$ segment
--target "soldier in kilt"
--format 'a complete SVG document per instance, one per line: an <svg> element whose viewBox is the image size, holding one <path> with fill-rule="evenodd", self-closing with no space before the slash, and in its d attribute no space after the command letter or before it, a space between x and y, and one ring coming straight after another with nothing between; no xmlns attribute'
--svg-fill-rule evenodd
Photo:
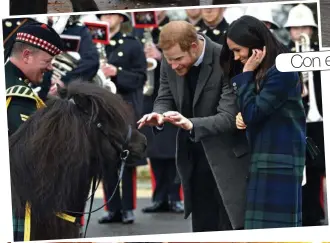
<svg viewBox="0 0 330 243"><path fill-rule="evenodd" d="M21 124L29 118L36 110L45 106L41 99L34 93L30 86L39 84L42 80L44 73L52 69L51 62L54 56L58 54L62 51L62 43L60 37L52 28L47 25L36 22L31 22L18 29L12 49L8 60L5 65L6 94L8 129L9 137L19 128ZM14 241L28 240L24 230L24 223L25 212L17 212L13 207L13 219Z"/></svg>

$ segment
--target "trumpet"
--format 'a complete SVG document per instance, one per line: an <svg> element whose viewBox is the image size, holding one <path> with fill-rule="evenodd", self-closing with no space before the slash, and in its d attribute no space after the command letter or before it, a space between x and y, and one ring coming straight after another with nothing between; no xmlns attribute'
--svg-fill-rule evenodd
<svg viewBox="0 0 330 243"><path fill-rule="evenodd" d="M318 109L316 100L314 84L314 78L312 70L307 72L302 72L303 83L304 85L305 97L308 93L309 97L309 108L306 121L309 123L323 121L323 119ZM296 48L296 52L299 52L300 48L299 48L301 45L301 52L306 52L311 51L310 40L309 36L305 33L301 33L299 41L296 41L295 44ZM308 91L307 89L306 84L307 82L308 87Z"/></svg>
<svg viewBox="0 0 330 243"><path fill-rule="evenodd" d="M157 66L158 65L156 59L152 58L147 58L147 80L144 86L143 90L143 94L147 96L151 96L153 94L154 90L154 70ZM144 37L146 41L145 42L145 46L152 45L153 45L153 41L150 28L149 30L147 27L144 32Z"/></svg>

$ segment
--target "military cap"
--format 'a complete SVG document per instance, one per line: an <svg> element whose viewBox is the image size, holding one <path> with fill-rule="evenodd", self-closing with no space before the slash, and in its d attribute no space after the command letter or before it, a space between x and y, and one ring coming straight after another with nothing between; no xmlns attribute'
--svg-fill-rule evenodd
<svg viewBox="0 0 330 243"><path fill-rule="evenodd" d="M123 23L124 22L126 22L131 20L131 19L130 15L124 12L117 12L113 13L104 13L98 14L96 15L98 19L99 18L100 20L101 16L106 15L120 15L124 17Z"/></svg>
<svg viewBox="0 0 330 243"><path fill-rule="evenodd" d="M37 48L46 52L53 56L57 55L61 53L63 49L63 43L59 35L55 31L55 30L46 24L37 22L33 23L27 24L19 28L16 35L15 42L19 42L26 43Z"/></svg>

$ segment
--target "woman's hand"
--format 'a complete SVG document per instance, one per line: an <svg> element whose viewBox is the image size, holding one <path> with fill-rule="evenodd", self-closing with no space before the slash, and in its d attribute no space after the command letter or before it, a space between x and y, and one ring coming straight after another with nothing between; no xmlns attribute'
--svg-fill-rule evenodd
<svg viewBox="0 0 330 243"><path fill-rule="evenodd" d="M252 54L245 64L243 70L243 72L252 71L256 70L260 64L263 60L266 54L266 47L264 46L263 50L255 49L252 50Z"/></svg>
<svg viewBox="0 0 330 243"><path fill-rule="evenodd" d="M241 115L241 112L239 112L236 116L236 127L241 130L246 129L247 126L245 124Z"/></svg>

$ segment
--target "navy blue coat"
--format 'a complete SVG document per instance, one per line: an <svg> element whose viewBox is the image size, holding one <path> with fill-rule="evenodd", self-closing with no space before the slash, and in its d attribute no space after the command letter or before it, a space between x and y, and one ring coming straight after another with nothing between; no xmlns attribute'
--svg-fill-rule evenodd
<svg viewBox="0 0 330 243"><path fill-rule="evenodd" d="M118 72L116 76L110 78L115 84L117 88L117 93L122 96L125 101L131 106L136 121L141 117L143 110L143 88L147 78L146 74L147 68L147 63L142 44L133 36L124 34L117 32L111 39L110 44L105 47L108 63L117 67ZM146 165L146 160L136 161L135 165Z"/></svg>
<svg viewBox="0 0 330 243"><path fill-rule="evenodd" d="M81 58L81 60L76 68L70 72L67 73L65 77L61 78L63 82L66 83L75 78L81 78L89 81L93 79L97 72L99 68L99 62L100 64L99 56L98 52L94 43L93 43L91 35L87 27L81 24L77 23L76 24L68 25L65 29L62 34L80 36L81 38L80 47L78 52Z"/></svg>
<svg viewBox="0 0 330 243"><path fill-rule="evenodd" d="M108 63L113 65L117 67L118 72L116 76L110 78L115 84L117 88L117 93L121 95L126 102L131 105L135 114L136 120L139 119L142 113L143 105L143 88L147 78L146 75L147 66L146 59L143 49L143 47L139 41L135 37L117 32L111 39L110 45L106 45L105 49L108 61Z"/></svg>
<svg viewBox="0 0 330 243"><path fill-rule="evenodd" d="M238 100L243 119L247 127L248 138L251 149L251 164L247 194L247 201L245 219L245 229L260 228L294 227L301 226L302 213L301 208L301 184L305 162L306 140L306 118L301 95L301 86L298 73L289 72L281 73L273 66L267 72L265 77L260 83L260 90L256 91L254 72L245 72L235 76L232 80L234 88L238 95Z"/></svg>

